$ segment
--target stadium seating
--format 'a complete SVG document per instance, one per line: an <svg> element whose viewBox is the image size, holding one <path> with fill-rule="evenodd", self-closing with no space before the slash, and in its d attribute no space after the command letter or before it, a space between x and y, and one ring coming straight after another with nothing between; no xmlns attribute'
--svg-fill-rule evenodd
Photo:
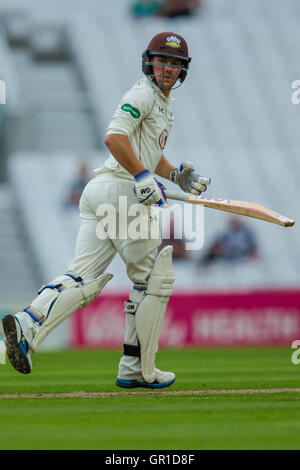
<svg viewBox="0 0 300 470"><path fill-rule="evenodd" d="M30 302L32 298L36 293L38 284L41 280L35 256L30 243L27 239L26 234L27 230L24 229L24 223L22 214L18 210L18 206L15 200L13 192L8 184L0 184L0 218L1 222L0 239L0 263L1 271L0 294L1 301L0 310L3 305L11 305L22 304L24 302Z"/></svg>
<svg viewBox="0 0 300 470"><path fill-rule="evenodd" d="M76 1L70 13L67 1L46 2L39 8L26 3L33 27L43 22L49 13L51 21L65 25L74 67L83 79L86 92L75 93L68 70L60 82L64 87L63 97L55 89L56 114L52 115L47 94L40 97L47 106L47 113L39 116L49 133L43 147L43 158L28 147L29 152L12 155L10 161L10 180L14 191L22 196L22 206L35 230L30 230L44 275L53 276L59 273L71 255L76 229L61 207L61 197L82 152L87 148L91 167L100 165L107 155L105 151L93 153L97 144L90 137L92 128L86 128L76 113L73 121L74 127L84 129L69 152L61 152L70 140L66 137L59 139L58 127L62 128L68 108L75 109L88 98L93 108L94 123L99 132L98 138L102 142L106 128L122 94L141 76L141 54L153 35L160 30L173 30L186 37L189 43L192 60L189 74L183 86L174 92L174 109L176 120L166 151L167 156L178 165L183 159L190 159L202 173L212 177L212 184L206 195L259 202L297 219L298 212L300 162L297 151L300 120L300 107L291 103L292 81L300 78L298 72L297 46L300 34L298 21L300 9L298 0L263 2L256 0L241 2L234 0L212 0L205 2L202 13L191 18L171 20L159 18L136 19L129 16L129 3L119 0L103 5L99 2L90 0L83 5ZM201 253L190 253L189 269L181 263L175 263L177 289L188 287L203 289L218 288L246 288L256 286L299 285L299 234L297 224L292 230L250 219L245 221L255 231L259 243L260 259L249 264L238 266L217 265L204 272L196 265ZM205 214L205 248L224 227L229 215L206 209ZM121 271L111 287L129 286L123 269L115 260L115 268ZM46 254L44 248L55 241L55 249ZM30 87L32 76L27 62L26 71ZM25 2L13 0L12 5L25 7ZM24 177L25 173L27 185L25 190ZM74 128L71 135L76 139Z"/></svg>

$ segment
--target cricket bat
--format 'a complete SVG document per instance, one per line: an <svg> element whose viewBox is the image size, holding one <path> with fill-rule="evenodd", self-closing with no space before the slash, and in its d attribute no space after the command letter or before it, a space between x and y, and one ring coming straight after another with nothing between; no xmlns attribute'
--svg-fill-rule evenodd
<svg viewBox="0 0 300 470"><path fill-rule="evenodd" d="M173 200L177 200L187 202L193 204L198 204L203 205L206 207L255 218L287 227L295 225L295 220L292 219L278 213L260 204L243 201L218 198L208 198L206 197L193 195L189 193L169 191L170 190L165 190L166 197Z"/></svg>

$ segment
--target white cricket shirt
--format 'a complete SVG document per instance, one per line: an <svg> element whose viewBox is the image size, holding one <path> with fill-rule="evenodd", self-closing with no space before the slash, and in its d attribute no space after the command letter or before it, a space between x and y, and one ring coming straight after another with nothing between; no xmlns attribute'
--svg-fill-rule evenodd
<svg viewBox="0 0 300 470"><path fill-rule="evenodd" d="M145 167L153 173L160 160L166 144L169 133L174 122L172 111L172 101L176 101L170 95L166 97L159 88L159 87L146 77L144 77L136 82L134 86L124 94L118 107L109 125L106 135L113 134L121 134L127 136L135 154ZM118 176L127 179L134 180L134 177L118 163L114 156L110 154L109 158L105 161L103 166L94 171L98 174L112 172Z"/></svg>

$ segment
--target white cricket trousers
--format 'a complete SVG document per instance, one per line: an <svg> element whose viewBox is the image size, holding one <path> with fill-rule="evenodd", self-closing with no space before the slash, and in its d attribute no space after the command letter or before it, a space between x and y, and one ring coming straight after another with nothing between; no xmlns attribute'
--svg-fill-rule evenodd
<svg viewBox="0 0 300 470"><path fill-rule="evenodd" d="M97 176L87 184L83 192L79 205L81 221L75 248L75 256L68 267L68 271L82 277L84 281L93 279L105 272L116 254L120 255L126 266L128 278L135 284L147 284L161 241L161 237L158 217L150 215L150 207L142 207L146 209L149 234L147 239L134 239L130 238L120 239L119 234L119 210L123 207L120 203L120 198L125 196L128 208L133 204L140 205L133 191L134 182L120 178L110 173L105 173ZM96 214L100 207L105 208L104 204L108 204L114 207L116 216L116 237L101 240L97 234L97 225L100 219ZM135 216L127 217L129 224ZM157 238L151 238L150 234L158 234ZM124 226L122 231L124 234Z"/></svg>

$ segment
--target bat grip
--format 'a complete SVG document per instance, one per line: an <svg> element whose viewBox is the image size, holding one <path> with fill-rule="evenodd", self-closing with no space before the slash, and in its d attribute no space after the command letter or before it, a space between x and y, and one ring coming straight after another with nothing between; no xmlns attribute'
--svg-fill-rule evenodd
<svg viewBox="0 0 300 470"><path fill-rule="evenodd" d="M181 192L175 191L165 190L165 194L167 198L168 199L177 200L186 202L189 200L190 194L188 193Z"/></svg>

